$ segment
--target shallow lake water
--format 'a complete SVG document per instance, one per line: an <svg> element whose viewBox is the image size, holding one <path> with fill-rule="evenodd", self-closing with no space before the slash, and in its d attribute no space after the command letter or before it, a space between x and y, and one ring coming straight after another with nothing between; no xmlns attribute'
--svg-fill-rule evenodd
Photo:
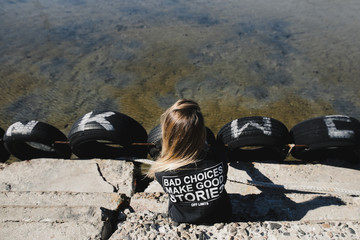
<svg viewBox="0 0 360 240"><path fill-rule="evenodd" d="M2 89L0 96L0 127L4 129L19 120L38 120L52 124L67 134L76 119L93 110L112 110L124 113L139 121L148 132L156 125L162 112L179 98L189 98L198 101L205 116L206 125L216 134L223 125L236 118L258 115L272 117L282 121L289 129L297 123L308 118L329 114L344 114L360 119L360 69L358 65L360 61L360 2L356 0L303 0L299 1L271 0L231 0L227 1L211 0L144 0L1 0L0 5L0 81Z"/></svg>

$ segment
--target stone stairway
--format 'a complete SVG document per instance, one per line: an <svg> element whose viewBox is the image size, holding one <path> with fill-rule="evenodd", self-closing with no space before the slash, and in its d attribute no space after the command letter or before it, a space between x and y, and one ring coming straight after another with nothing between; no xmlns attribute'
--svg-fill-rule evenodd
<svg viewBox="0 0 360 240"><path fill-rule="evenodd" d="M115 230L118 219L117 210L123 204L128 204L128 199L134 192L133 179L133 173L134 165L130 162L98 159L90 160L35 159L30 161L14 163L10 165L2 164L0 168L0 239L108 239Z"/></svg>
<svg viewBox="0 0 360 240"><path fill-rule="evenodd" d="M119 221L124 220L124 213L119 211L130 204L129 208L140 216L142 212L167 213L168 198L156 181L151 182L145 191L135 193L134 178L135 164L128 161L95 159L87 160L35 159L29 161L17 162L9 165L0 163L0 236L1 240L32 239L103 239L119 239L116 231ZM360 163L345 163L338 159L327 162L313 164L285 163L233 162L229 164L228 179L226 186L233 206L234 222L294 221L303 222L343 221L357 222L360 215L360 173ZM149 161L136 160L144 164Z"/></svg>

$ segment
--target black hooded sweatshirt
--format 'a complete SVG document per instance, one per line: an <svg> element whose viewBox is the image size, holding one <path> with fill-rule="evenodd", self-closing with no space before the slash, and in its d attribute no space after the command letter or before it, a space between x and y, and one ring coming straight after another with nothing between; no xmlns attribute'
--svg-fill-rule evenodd
<svg viewBox="0 0 360 240"><path fill-rule="evenodd" d="M169 194L169 202L168 211L169 215L173 221L180 223L209 224L220 222L229 222L231 215L231 204L225 188L225 184L227 179L227 172L228 170L227 163L220 160L224 156L216 156L210 151L205 151L196 163L190 164L173 171L159 172L155 174L157 180L161 185L165 192Z"/></svg>

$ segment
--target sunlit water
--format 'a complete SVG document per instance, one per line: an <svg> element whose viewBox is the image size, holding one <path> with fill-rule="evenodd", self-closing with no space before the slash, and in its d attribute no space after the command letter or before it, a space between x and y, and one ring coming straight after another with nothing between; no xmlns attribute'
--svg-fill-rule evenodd
<svg viewBox="0 0 360 240"><path fill-rule="evenodd" d="M156 125L162 112L179 98L190 98L199 102L204 113L207 126L216 133L226 123L237 118L256 115L272 117L282 121L289 129L297 123L308 118L328 114L345 114L360 119L360 66L360 2L356 0L301 0L297 1L279 0L230 0L226 1L212 0L120 0L0 0L0 80L1 84L0 105L0 126L4 129L18 120L38 120L52 124L67 134L76 119L93 110L114 110L127 114L141 123L147 131Z"/></svg>

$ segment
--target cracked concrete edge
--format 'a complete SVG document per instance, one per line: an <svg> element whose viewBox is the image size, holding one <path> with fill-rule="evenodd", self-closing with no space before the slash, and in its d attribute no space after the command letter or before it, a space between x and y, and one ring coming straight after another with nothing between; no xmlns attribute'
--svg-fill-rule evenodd
<svg viewBox="0 0 360 240"><path fill-rule="evenodd" d="M38 206L34 207L22 206L0 206L0 233L1 239L17 240L24 239L108 239L115 230L117 215L112 211L96 206L79 206L71 207L66 205L64 206Z"/></svg>
<svg viewBox="0 0 360 240"><path fill-rule="evenodd" d="M118 193L122 193L129 197L133 195L135 191L135 177L134 175L135 171L135 167L133 163L128 161L122 160L118 160L96 159L92 159L96 162L99 172L100 176L102 177L104 181L108 183L114 187L114 191Z"/></svg>
<svg viewBox="0 0 360 240"><path fill-rule="evenodd" d="M69 159L49 159L43 158L13 163L9 165L3 163L0 168L0 191L52 191L75 192L115 192L122 193L130 197L134 192L134 164L126 161L102 159L77 160Z"/></svg>
<svg viewBox="0 0 360 240"><path fill-rule="evenodd" d="M102 173L102 171L100 165L97 163L96 162L97 169L101 178L105 181L103 182L106 182L113 187L113 192L118 192L119 189L110 182L108 181L107 180Z"/></svg>
<svg viewBox="0 0 360 240"><path fill-rule="evenodd" d="M11 164L0 170L0 191L57 191L80 192L113 192L113 187L102 179L99 174L96 164L93 160L78 160L56 159L43 158L26 161L16 162Z"/></svg>
<svg viewBox="0 0 360 240"><path fill-rule="evenodd" d="M1 163L0 170L1 174L0 205L0 235L6 239L23 239L29 237L33 239L49 239L49 235L57 239L107 239L113 233L117 216L116 212L122 204L128 204L128 198L134 194L134 164L130 162L104 159L75 160L67 159L36 159L8 165Z"/></svg>

